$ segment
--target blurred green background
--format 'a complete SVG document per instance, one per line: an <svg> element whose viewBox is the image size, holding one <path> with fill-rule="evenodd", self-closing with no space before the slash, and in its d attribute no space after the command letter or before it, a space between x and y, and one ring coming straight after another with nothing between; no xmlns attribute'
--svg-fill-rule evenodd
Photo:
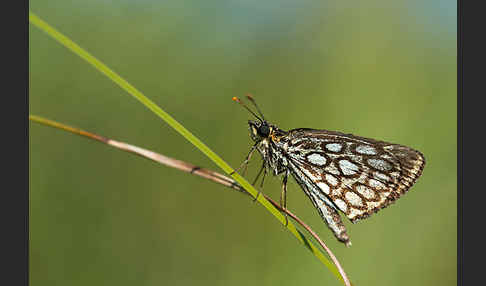
<svg viewBox="0 0 486 286"><path fill-rule="evenodd" d="M302 127L335 130L407 145L424 152L427 162L423 175L409 193L392 206L355 225L345 220L353 245L349 250L334 238L297 184L291 179L288 195L288 207L313 227L332 249L355 285L456 285L456 1L167 1L56 1L30 0L31 10L112 68L184 125L234 167L240 164L251 146L246 120L252 117L230 98L253 93L268 119L285 130ZM30 141L30 283L36 285L341 285L334 276L263 208L246 197L209 181L171 169L78 136L32 123L29 127ZM29 31L29 54L30 112L219 171L209 160L166 124L92 67L30 24ZM280 193L280 178L268 177L264 192L277 200ZM260 157L255 155L246 178L253 179L260 164Z"/></svg>

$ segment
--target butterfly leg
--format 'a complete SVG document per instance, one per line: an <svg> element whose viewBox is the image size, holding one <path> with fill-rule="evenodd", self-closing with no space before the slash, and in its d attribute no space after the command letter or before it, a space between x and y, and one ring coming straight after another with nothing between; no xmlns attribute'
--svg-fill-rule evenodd
<svg viewBox="0 0 486 286"><path fill-rule="evenodd" d="M264 180L267 173L267 168L265 166L265 162L263 162L262 166L257 176L253 182L252 184L254 186L263 170L263 175L259 190L256 197L254 198L253 202L256 202L260 194L263 187Z"/></svg>
<svg viewBox="0 0 486 286"><path fill-rule="evenodd" d="M252 155L256 149L257 148L257 144L256 144L254 145L253 145L248 154L243 162L238 168L234 170L229 174L230 176L237 172L239 170L243 168L244 166L244 169L243 176L246 172L249 161L250 160Z"/></svg>
<svg viewBox="0 0 486 286"><path fill-rule="evenodd" d="M256 177L252 183L253 187L255 184L258 180L258 179L263 171L265 167L265 164L263 163Z"/></svg>
<svg viewBox="0 0 486 286"><path fill-rule="evenodd" d="M280 205L284 211L284 213L286 221L285 226L289 225L288 224L288 216L286 212L287 208L287 202L286 198L287 190L287 184L288 176L289 172L287 170L283 178L282 190L280 198Z"/></svg>

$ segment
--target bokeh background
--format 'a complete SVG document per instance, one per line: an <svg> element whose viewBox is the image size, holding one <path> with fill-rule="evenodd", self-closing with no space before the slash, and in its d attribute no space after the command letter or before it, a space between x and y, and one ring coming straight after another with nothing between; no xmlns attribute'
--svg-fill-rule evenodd
<svg viewBox="0 0 486 286"><path fill-rule="evenodd" d="M348 249L335 240L297 184L291 179L288 195L289 208L311 225L333 250L355 285L456 285L456 1L427 0L371 1L169 1L31 0L30 9L116 71L184 125L234 167L241 163L251 144L247 128L248 113L232 101L230 97L253 93L268 119L284 129L304 127L342 131L411 146L423 152L428 160L423 175L409 193L392 206L355 225L345 221L354 246ZM157 164L72 134L31 123L29 127L30 143L30 283L36 285L341 285L334 276L263 208L245 196L208 181ZM166 124L92 67L39 30L29 25L30 112L216 170L215 165ZM264 192L277 200L280 193L280 178L267 177ZM254 156L247 177L253 180L260 163L260 156Z"/></svg>

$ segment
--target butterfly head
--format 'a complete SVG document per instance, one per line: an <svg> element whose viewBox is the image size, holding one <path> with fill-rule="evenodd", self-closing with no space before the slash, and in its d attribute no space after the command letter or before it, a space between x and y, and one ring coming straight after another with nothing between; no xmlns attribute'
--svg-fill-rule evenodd
<svg viewBox="0 0 486 286"><path fill-rule="evenodd" d="M250 133L250 137L256 142L259 142L263 140L268 139L279 140L279 137L285 134L285 132L279 129L275 126L267 122L263 114L256 103L252 96L248 94L247 97L252 103L256 109L258 113L258 115L245 105L239 98L233 96L233 100L239 103L253 115L257 120L250 120L248 121Z"/></svg>
<svg viewBox="0 0 486 286"><path fill-rule="evenodd" d="M257 142L269 137L272 132L272 126L271 126L265 121L258 121L250 120L248 121L250 132L250 136L253 140Z"/></svg>

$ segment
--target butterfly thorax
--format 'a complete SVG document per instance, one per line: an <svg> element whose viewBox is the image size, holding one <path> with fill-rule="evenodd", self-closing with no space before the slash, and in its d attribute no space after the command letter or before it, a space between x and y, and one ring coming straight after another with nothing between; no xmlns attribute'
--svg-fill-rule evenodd
<svg viewBox="0 0 486 286"><path fill-rule="evenodd" d="M248 121L250 132L250 137L256 142L256 146L264 161L267 167L273 171L274 175L280 174L286 170L288 165L285 156L285 149L283 147L288 139L288 132L280 129L276 126L264 121L254 121L250 120Z"/></svg>

